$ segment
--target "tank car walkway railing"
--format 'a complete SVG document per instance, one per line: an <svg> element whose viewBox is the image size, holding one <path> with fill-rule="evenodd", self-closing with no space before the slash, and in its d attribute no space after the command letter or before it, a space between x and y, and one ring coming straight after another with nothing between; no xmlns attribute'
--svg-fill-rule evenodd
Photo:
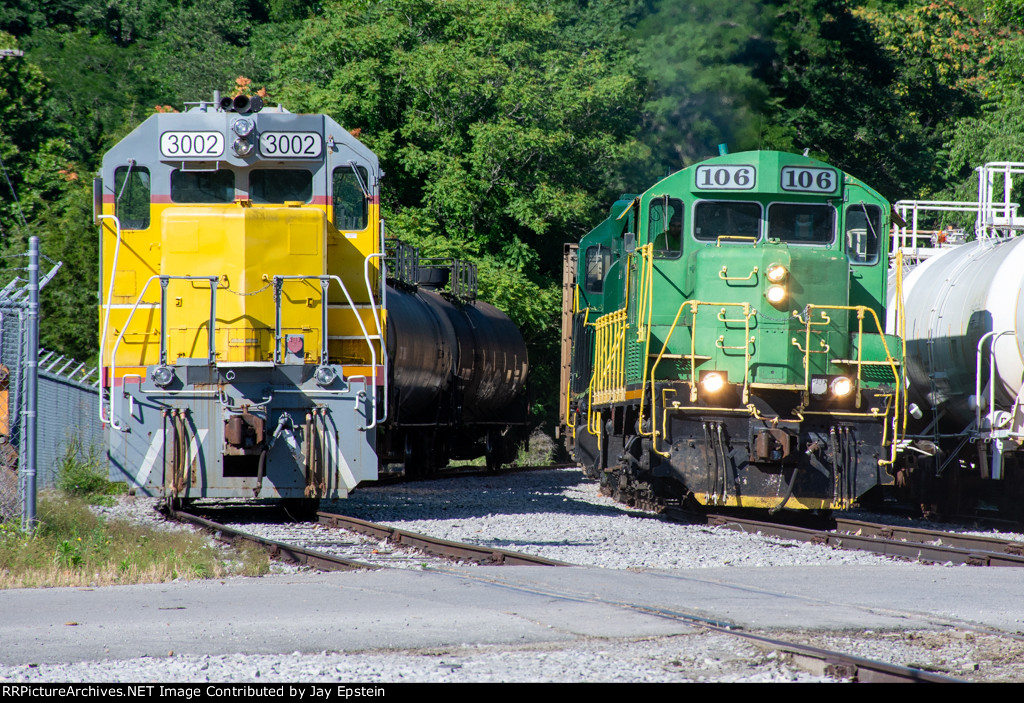
<svg viewBox="0 0 1024 703"><path fill-rule="evenodd" d="M961 232L956 234L946 231L921 228L921 216L928 213L961 212L971 214L978 218L982 205L978 202L932 201L900 200L893 205L894 211L902 218L903 223L899 224L894 220L892 227L890 252L893 257L900 252L913 261L917 262L935 255L948 248L962 242L966 235Z"/></svg>

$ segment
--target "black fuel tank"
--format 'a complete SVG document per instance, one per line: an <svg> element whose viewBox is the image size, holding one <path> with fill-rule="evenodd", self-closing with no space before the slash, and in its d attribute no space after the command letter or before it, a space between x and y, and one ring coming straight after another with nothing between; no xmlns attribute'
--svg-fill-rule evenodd
<svg viewBox="0 0 1024 703"><path fill-rule="evenodd" d="M483 302L454 303L435 292L421 287L413 292L390 287L387 292L388 316L388 351L391 368L392 397L389 417L395 424L455 424L521 422L523 403L519 401L524 388L528 370L527 352L522 335L510 319L495 307Z"/></svg>

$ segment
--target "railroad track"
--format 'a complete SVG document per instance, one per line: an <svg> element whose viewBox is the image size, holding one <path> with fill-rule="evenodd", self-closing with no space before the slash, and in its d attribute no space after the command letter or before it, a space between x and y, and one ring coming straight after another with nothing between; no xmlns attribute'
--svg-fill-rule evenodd
<svg viewBox="0 0 1024 703"><path fill-rule="evenodd" d="M502 549L453 542L337 514L321 512L316 514L321 525L343 529L395 545L415 549L420 552L451 561L470 562L482 565L523 565L568 566L566 563ZM176 511L171 515L176 519L210 531L218 539L227 543L246 542L263 548L275 559L324 570L349 570L386 568L382 565L340 556L323 551L255 535L240 528L220 523L188 512Z"/></svg>
<svg viewBox="0 0 1024 703"><path fill-rule="evenodd" d="M883 555L923 561L984 566L1024 567L1024 544L997 538L975 536L941 531L902 527L836 517L830 529L815 529L777 522L761 521L739 516L709 513L702 516L706 524L840 548L872 552ZM695 519L695 513L669 509L664 514L670 519L691 522Z"/></svg>
<svg viewBox="0 0 1024 703"><path fill-rule="evenodd" d="M334 513L317 512L319 523L332 527L344 529L393 544L409 547L429 554L463 562L467 561L485 565L525 565L572 566L566 563L513 551L450 541L433 537Z"/></svg>
<svg viewBox="0 0 1024 703"><path fill-rule="evenodd" d="M738 638L788 655L802 668L816 674L861 682L953 682L957 679L910 667L895 665L812 646L779 640L741 631L736 625L669 610L652 608L647 605L607 601L596 596L585 599L685 623ZM454 561L494 565L527 565L572 566L564 563L515 552L443 540L330 512L318 512L318 524L358 533L378 540L414 549ZM273 558L322 570L382 569L387 567L346 558L284 542L265 538L188 512L176 511L173 518L212 532L216 538L227 543L248 542L267 550ZM582 600L578 594L545 589L543 595L574 601Z"/></svg>

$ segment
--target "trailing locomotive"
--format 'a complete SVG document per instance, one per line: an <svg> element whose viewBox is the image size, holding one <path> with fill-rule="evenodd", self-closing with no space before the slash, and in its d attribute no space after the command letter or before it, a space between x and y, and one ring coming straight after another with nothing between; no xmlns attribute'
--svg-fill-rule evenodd
<svg viewBox="0 0 1024 703"><path fill-rule="evenodd" d="M617 499L641 506L688 500L705 505L763 508L844 509L895 480L896 437L902 423L901 343L885 333L890 206L873 188L825 163L797 155L765 151L722 155L670 175L639 196L625 196L612 206L609 217L580 241L566 246L563 306L562 421L569 451Z"/></svg>
<svg viewBox="0 0 1024 703"><path fill-rule="evenodd" d="M398 245L387 251L378 199L382 172L376 155L327 115L293 114L279 107L263 109L260 98L216 98L181 113L161 113L148 119L107 153L95 189L95 209L101 227L100 362L103 378L99 417L107 425L109 473L142 493L178 502L203 497L300 500L307 508L322 498L343 498L362 481L375 479L382 464L398 461L410 475L427 473L455 458L475 457L485 452L492 467L510 459L516 429L525 423L527 359L524 340L509 319L490 305L475 301L475 269L458 260L420 262L415 251Z"/></svg>

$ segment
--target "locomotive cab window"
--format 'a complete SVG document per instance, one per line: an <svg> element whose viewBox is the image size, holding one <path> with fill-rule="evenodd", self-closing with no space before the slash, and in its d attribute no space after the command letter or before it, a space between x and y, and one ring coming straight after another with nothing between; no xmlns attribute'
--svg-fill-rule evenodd
<svg viewBox="0 0 1024 703"><path fill-rule="evenodd" d="M229 170L205 171L192 171L174 170L171 175L171 201L175 203L194 204L215 204L230 203L234 201L235 189L235 179L234 172Z"/></svg>
<svg viewBox="0 0 1024 703"><path fill-rule="evenodd" d="M363 167L358 167L355 171L352 166L345 166L334 169L332 187L332 202L335 227L340 230L362 230L366 228L368 223L368 192L369 184L367 170Z"/></svg>
<svg viewBox="0 0 1024 703"><path fill-rule="evenodd" d="M118 218L122 229L131 230L148 228L150 223L150 211L151 181L149 169L132 165L119 167L115 171L114 183L115 201L115 214Z"/></svg>
<svg viewBox="0 0 1024 703"><path fill-rule="evenodd" d="M880 244L881 218L881 210L878 206L861 203L857 203L847 207L845 219L845 243L848 259L853 264L873 264L878 261Z"/></svg>
<svg viewBox="0 0 1024 703"><path fill-rule="evenodd" d="M680 199L671 198L666 195L651 200L648 207L648 241L653 243L654 256L661 258L678 258L682 251L683 203Z"/></svg>
<svg viewBox="0 0 1024 703"><path fill-rule="evenodd" d="M604 281L611 262L611 251L609 247L599 246L587 247L585 258L585 290L592 293L602 294Z"/></svg>
<svg viewBox="0 0 1024 703"><path fill-rule="evenodd" d="M250 172L249 180L250 198L254 204L278 204L290 201L308 203L312 198L312 173L307 170L261 169Z"/></svg>
<svg viewBox="0 0 1024 703"><path fill-rule="evenodd" d="M756 241L760 236L761 204L754 202L732 201L702 201L696 205L694 213L694 235L696 239L704 241L715 241L722 237L741 238Z"/></svg>
<svg viewBox="0 0 1024 703"><path fill-rule="evenodd" d="M774 203L768 207L768 237L783 242L813 244L827 244L833 241L835 225L835 210L831 205Z"/></svg>

